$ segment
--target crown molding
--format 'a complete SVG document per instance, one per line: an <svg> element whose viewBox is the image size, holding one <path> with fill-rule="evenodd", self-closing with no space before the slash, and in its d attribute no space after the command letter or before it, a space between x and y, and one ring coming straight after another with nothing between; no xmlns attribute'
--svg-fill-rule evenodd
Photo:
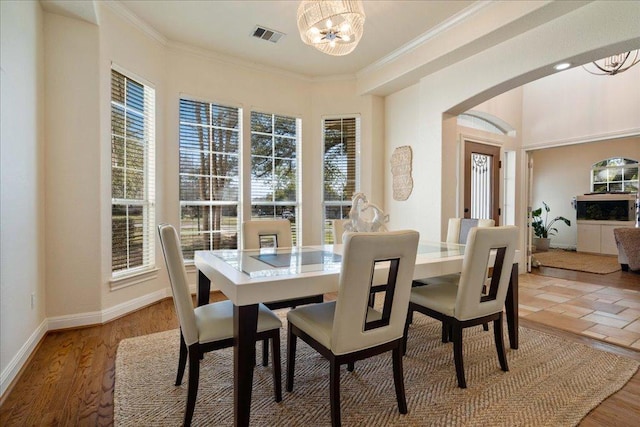
<svg viewBox="0 0 640 427"><path fill-rule="evenodd" d="M586 136L582 136L546 141L541 142L528 145L523 145L522 149L525 151L529 151L547 148L552 148L577 144L619 139L633 137L640 137L640 128L631 128L622 130Z"/></svg>
<svg viewBox="0 0 640 427"><path fill-rule="evenodd" d="M111 0L113 1L98 2L98 4L108 7L112 11L129 22L135 27L152 38L165 46L168 44L169 40L149 24L142 20L125 6L118 0Z"/></svg>
<svg viewBox="0 0 640 427"><path fill-rule="evenodd" d="M483 1L476 2L470 6L454 15L448 19L435 26L431 29L388 55L371 64L357 72L357 76L377 70L405 55L425 44L435 37L448 31L467 20L484 9L490 7L493 1Z"/></svg>

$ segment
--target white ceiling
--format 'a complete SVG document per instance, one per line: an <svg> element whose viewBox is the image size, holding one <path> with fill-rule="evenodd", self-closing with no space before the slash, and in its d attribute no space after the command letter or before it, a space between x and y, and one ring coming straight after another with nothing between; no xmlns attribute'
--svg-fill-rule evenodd
<svg viewBox="0 0 640 427"><path fill-rule="evenodd" d="M182 44L207 50L253 63L285 70L310 77L325 78L331 76L353 75L364 68L379 61L426 33L437 29L439 25L455 18L476 1L452 1L396 0L390 1L364 0L364 8L366 16L364 35L354 52L346 56L338 57L327 55L303 43L299 37L296 20L299 0L272 1L268 0L204 1L192 1L112 0L110 5L134 16L145 23L169 43ZM256 24L286 34L277 44L252 37ZM75 2L55 0L42 0L45 10L61 4L67 7L73 7Z"/></svg>

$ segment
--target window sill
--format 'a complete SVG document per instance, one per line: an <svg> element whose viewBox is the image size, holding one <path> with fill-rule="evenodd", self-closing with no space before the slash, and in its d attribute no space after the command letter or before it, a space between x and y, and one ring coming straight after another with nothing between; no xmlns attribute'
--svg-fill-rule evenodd
<svg viewBox="0 0 640 427"><path fill-rule="evenodd" d="M157 278L158 268L154 268L142 271L119 277L113 278L109 281L110 289L112 291L118 290Z"/></svg>

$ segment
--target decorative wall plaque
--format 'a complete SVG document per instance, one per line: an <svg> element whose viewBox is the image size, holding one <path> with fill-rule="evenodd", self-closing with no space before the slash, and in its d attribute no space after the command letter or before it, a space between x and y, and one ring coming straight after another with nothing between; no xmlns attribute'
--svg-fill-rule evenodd
<svg viewBox="0 0 640 427"><path fill-rule="evenodd" d="M413 180L411 175L412 169L412 151L410 146L402 146L396 148L393 153L390 160L393 179L392 185L393 189L393 196L394 200L402 201L407 200L412 191L413 185Z"/></svg>

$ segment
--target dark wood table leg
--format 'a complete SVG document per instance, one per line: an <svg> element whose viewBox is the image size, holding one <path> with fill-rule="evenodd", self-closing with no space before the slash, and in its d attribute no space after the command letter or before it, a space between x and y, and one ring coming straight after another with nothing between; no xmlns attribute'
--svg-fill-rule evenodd
<svg viewBox="0 0 640 427"><path fill-rule="evenodd" d="M249 426L253 378L253 373L255 362L255 346L258 312L258 304L239 306L234 305L234 335L235 339L234 348L234 412L235 426Z"/></svg>
<svg viewBox="0 0 640 427"><path fill-rule="evenodd" d="M198 270L197 296L197 305L201 306L209 303L211 283L210 279L204 274Z"/></svg>
<svg viewBox="0 0 640 427"><path fill-rule="evenodd" d="M519 325L518 298L518 263L514 263L512 267L510 281L505 303L508 331L510 344L511 349L518 349L518 329Z"/></svg>

